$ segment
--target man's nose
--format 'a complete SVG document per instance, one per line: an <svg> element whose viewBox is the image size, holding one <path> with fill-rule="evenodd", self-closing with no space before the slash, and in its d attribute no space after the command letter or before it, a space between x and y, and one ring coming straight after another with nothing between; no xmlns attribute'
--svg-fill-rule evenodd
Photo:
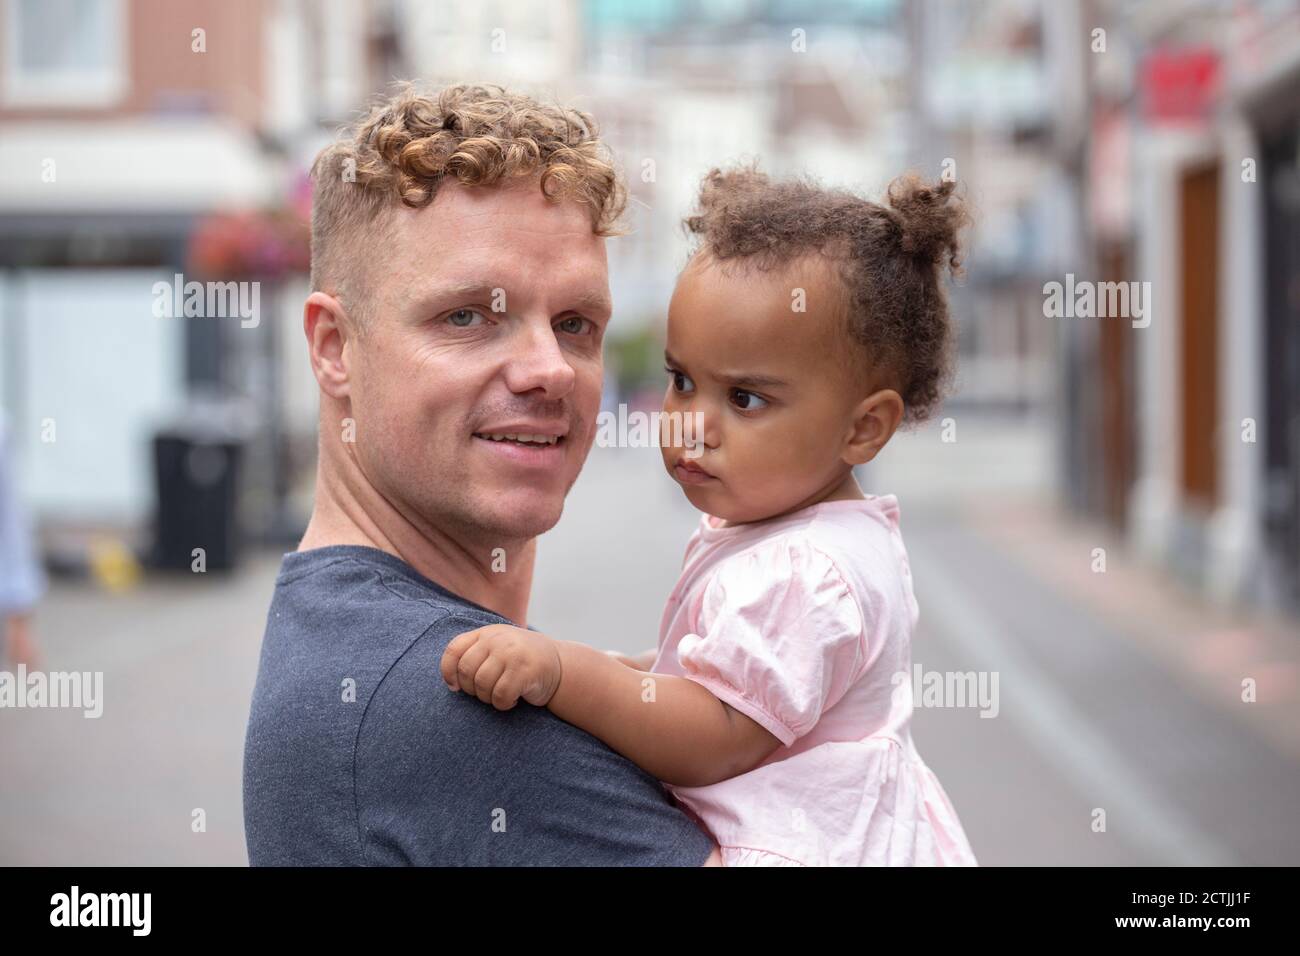
<svg viewBox="0 0 1300 956"><path fill-rule="evenodd" d="M527 321L520 324L517 334L511 337L509 345L511 352L506 365L506 382L511 391L521 395L540 388L545 398L562 398L572 390L576 374L560 346L557 336L549 321Z"/></svg>

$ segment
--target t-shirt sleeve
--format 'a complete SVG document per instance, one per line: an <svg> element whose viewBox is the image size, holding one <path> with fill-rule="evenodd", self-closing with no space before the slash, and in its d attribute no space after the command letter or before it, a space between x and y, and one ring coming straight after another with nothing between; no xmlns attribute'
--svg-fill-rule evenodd
<svg viewBox="0 0 1300 956"><path fill-rule="evenodd" d="M864 662L864 623L859 606L828 554L799 539L781 538L725 560L705 587L696 632L683 636L678 645L678 659L686 677L695 680L724 702L761 724L787 747L808 732L859 676Z"/></svg>
<svg viewBox="0 0 1300 956"><path fill-rule="evenodd" d="M440 622L423 635L386 675L369 704L359 732L355 775L359 836L367 859L376 864L546 866L584 865L701 866L713 848L712 840L674 803L659 781L594 737L543 709L520 702L513 710L499 711L465 694L451 692L442 681L438 666L447 643L457 634L482 623L452 620Z"/></svg>

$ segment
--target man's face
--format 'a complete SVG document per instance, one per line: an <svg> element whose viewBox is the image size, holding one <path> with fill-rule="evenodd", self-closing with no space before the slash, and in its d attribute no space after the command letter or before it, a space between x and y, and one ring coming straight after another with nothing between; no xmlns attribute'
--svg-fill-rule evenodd
<svg viewBox="0 0 1300 956"><path fill-rule="evenodd" d="M446 183L428 207L395 209L392 247L368 249L371 298L364 334L353 340L352 414L357 425L356 458L372 485L408 518L471 534L493 547L494 536L504 543L534 537L554 526L592 443L602 387L602 339L611 311L604 240L594 235L588 211L576 202L549 203L533 179L523 179L502 187L476 188Z"/></svg>

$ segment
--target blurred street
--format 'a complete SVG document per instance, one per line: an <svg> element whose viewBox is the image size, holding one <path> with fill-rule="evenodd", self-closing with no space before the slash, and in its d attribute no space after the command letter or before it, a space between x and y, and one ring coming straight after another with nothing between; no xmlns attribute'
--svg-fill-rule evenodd
<svg viewBox="0 0 1300 956"><path fill-rule="evenodd" d="M898 494L923 615L913 660L927 671L997 671L1000 695L997 717L984 719L976 708L918 709L914 727L918 749L940 777L983 865L1288 864L1300 863L1300 837L1293 820L1300 798L1300 669L1293 636L1278 622L1226 618L1132 564L1095 528L1061 523L1039 493L1050 479L1046 429L962 417L960 441L944 445L932 429L903 437L863 479L868 492ZM37 626L48 669L104 670L104 714L96 721L69 710L0 711L0 864L244 864L240 753L262 627L278 557L263 553L233 576L157 577L122 597L59 583L39 608ZM542 539L530 623L556 635L629 651L649 648L696 514L661 471L657 449L595 449L556 529ZM1092 548L1108 547L1107 573L1090 571ZM1257 678L1258 704L1240 701L1244 677ZM206 813L206 833L190 830L195 808ZM962 497L943 494L953 475L961 475ZM1105 832L1091 829L1096 809L1105 810Z"/></svg>

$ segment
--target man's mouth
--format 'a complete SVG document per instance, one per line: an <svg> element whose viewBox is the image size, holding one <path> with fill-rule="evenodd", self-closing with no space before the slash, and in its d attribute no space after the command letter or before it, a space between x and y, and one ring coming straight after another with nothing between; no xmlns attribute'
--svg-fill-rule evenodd
<svg viewBox="0 0 1300 956"><path fill-rule="evenodd" d="M474 438L484 443L482 447L497 462L524 469L556 475L563 471L568 455L565 447L567 426L538 423L509 423L472 433Z"/></svg>
<svg viewBox="0 0 1300 956"><path fill-rule="evenodd" d="M475 438L496 442L505 442L534 447L548 447L561 443L564 439L564 435L548 435L536 433L511 433L477 432L473 434Z"/></svg>

